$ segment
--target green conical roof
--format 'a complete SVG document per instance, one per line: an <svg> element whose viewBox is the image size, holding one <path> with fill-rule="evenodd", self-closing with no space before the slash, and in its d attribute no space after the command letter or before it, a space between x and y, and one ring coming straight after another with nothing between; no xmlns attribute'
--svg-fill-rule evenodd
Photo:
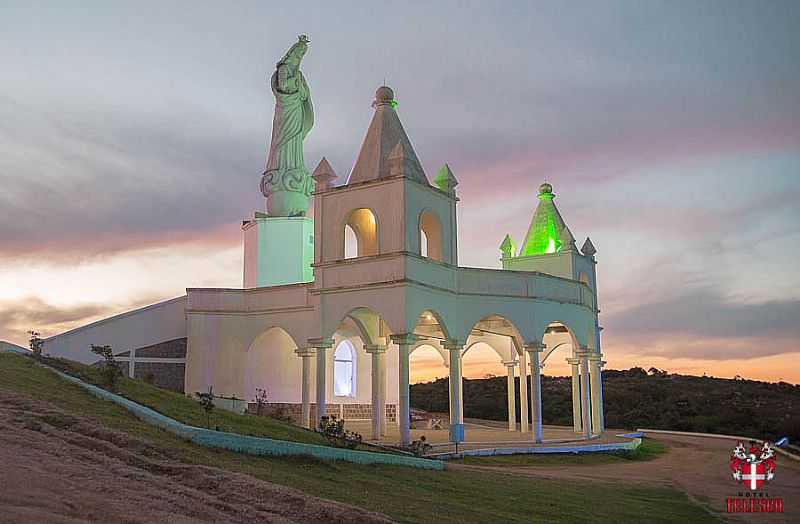
<svg viewBox="0 0 800 524"><path fill-rule="evenodd" d="M561 250L560 232L566 227L553 201L554 195L551 184L545 183L540 186L538 195L539 201L519 255L526 256L555 253Z"/></svg>

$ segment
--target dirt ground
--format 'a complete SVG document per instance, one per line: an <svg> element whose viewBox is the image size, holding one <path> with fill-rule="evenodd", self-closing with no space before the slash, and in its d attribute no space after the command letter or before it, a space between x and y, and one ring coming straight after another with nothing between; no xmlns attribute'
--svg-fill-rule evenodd
<svg viewBox="0 0 800 524"><path fill-rule="evenodd" d="M737 442L724 439L666 435L652 435L654 439L662 442L669 446L668 452L652 461L634 461L601 465L567 465L556 468L549 466L483 466L447 465L449 467L490 470L516 475L540 478L585 480L600 480L610 482L624 482L639 485L647 484L676 487L689 494L690 498L725 515L725 498L748 490L733 482L728 465L731 450ZM735 521L770 522L800 522L800 462L778 454L775 478L764 490L772 497L783 497L785 510L784 514L738 514Z"/></svg>
<svg viewBox="0 0 800 524"><path fill-rule="evenodd" d="M154 522L186 523L203 522L328 522L355 523L390 522L384 516L346 505L314 497L295 490L215 468L183 464L166 456L147 442L93 423L90 419L68 416L45 403L0 391L0 519L3 523Z"/></svg>

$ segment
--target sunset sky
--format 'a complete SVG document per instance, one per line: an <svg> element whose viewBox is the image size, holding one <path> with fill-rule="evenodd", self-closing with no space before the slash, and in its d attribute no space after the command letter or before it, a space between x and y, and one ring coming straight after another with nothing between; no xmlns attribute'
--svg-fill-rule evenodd
<svg viewBox="0 0 800 524"><path fill-rule="evenodd" d="M28 328L50 335L119 312L183 294L186 287L241 287L241 221L265 207L259 187L275 104L267 82L276 62L302 32L312 41L303 65L315 105L316 123L305 143L309 169L325 154L343 182L352 166L372 114L373 93L384 81L396 91L398 112L430 179L446 161L458 179L460 264L499 268L499 244L507 232L520 242L531 218L540 182L551 182L563 218L581 244L589 234L597 250L603 348L609 368L656 367L673 372L800 382L800 8L800 1L655 1L651 2L310 2L143 2L1 3L0 16L0 339L26 345ZM477 350L463 362L467 378L505 372L495 354ZM412 365L418 379L446 374L432 355L419 354ZM564 375L568 368L554 362L544 372Z"/></svg>

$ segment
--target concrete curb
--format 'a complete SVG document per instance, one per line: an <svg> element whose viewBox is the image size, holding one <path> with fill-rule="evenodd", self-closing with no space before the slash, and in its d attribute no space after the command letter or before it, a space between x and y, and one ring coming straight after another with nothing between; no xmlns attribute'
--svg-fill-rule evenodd
<svg viewBox="0 0 800 524"><path fill-rule="evenodd" d="M87 383L79 379L42 364L65 380L81 386L96 397L113 402L123 407L145 422L158 427L204 447L228 450L251 455L286 456L309 456L321 459L334 461L339 460L360 464L374 464L403 466L437 470L444 470L444 464L440 461L397 455L360 451L258 437L249 436L217 431L186 425L123 397Z"/></svg>
<svg viewBox="0 0 800 524"><path fill-rule="evenodd" d="M447 460L463 458L469 456L495 456L525 454L574 454L604 452L609 452L632 451L638 448L642 443L641 435L632 434L616 435L622 437L630 438L632 441L620 443L608 443L588 444L577 446L551 447L520 447L498 448L486 448L461 451L457 453L453 452L434 454L429 456L436 459Z"/></svg>
<svg viewBox="0 0 800 524"><path fill-rule="evenodd" d="M764 440L750 437L718 434L714 434L694 432L683 432L679 431L637 428L637 432L656 434L661 434L683 436L692 436L708 438L715 438L733 440L745 442L752 440L760 444L763 444ZM780 454L788 457L796 461L800 461L800 456L785 450L774 445L773 449Z"/></svg>

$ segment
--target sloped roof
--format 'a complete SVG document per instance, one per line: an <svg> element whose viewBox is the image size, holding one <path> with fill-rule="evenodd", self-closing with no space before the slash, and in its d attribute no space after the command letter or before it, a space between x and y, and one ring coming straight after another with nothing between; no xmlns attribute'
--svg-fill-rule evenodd
<svg viewBox="0 0 800 524"><path fill-rule="evenodd" d="M377 90L374 103L375 112L353 169L346 184L359 183L394 176L404 176L428 184L428 180L406 133L395 110L394 93L390 88L383 86Z"/></svg>
<svg viewBox="0 0 800 524"><path fill-rule="evenodd" d="M539 201L520 251L519 256L526 256L551 253L555 253L561 250L562 244L562 231L566 226L553 201L554 195L551 184L545 183L540 186L538 195Z"/></svg>

